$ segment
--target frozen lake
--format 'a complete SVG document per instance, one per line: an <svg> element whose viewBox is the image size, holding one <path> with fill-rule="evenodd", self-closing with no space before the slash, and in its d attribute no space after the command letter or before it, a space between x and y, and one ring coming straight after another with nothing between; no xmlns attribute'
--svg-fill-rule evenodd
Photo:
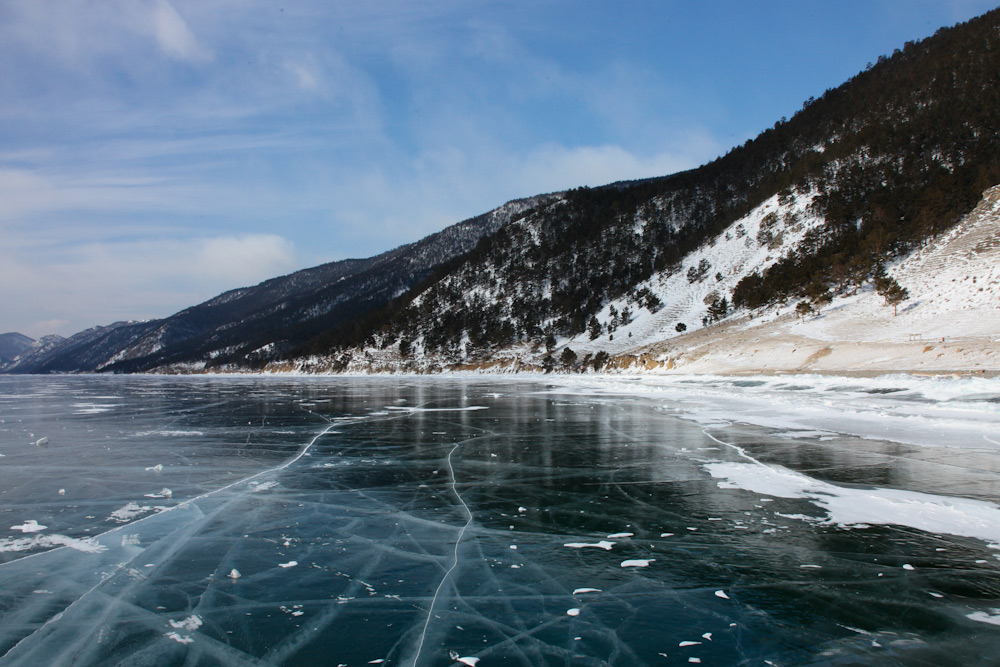
<svg viewBox="0 0 1000 667"><path fill-rule="evenodd" d="M0 377L0 665L637 665L889 665L996 664L1000 649L1000 380L908 378L838 379L807 377L749 379L400 378Z"/></svg>

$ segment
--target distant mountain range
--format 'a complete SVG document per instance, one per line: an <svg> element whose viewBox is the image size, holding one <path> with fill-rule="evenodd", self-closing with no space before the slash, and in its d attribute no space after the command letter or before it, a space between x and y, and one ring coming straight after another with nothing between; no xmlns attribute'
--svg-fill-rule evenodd
<svg viewBox="0 0 1000 667"><path fill-rule="evenodd" d="M314 371L430 371L450 368L599 370L620 367L622 362L662 365L685 344L743 321L749 326L783 314L804 322L857 293L877 293L892 312L915 301L906 284L916 274L905 268L967 216L1000 179L1000 9L917 42L909 42L838 87L807 101L799 112L707 165L674 175L538 196L512 202L414 243L368 259L339 261L226 293L160 321L118 323L35 345L11 358L0 353L3 372L270 370ZM998 218L979 212L975 228L989 251ZM920 276L926 288L927 271L956 276L944 259L927 265ZM963 287L992 294L994 275Z"/></svg>

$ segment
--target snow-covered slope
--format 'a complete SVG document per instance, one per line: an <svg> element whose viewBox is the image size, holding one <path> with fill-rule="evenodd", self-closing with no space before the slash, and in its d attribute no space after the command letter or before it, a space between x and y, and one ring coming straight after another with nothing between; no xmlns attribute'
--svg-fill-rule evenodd
<svg viewBox="0 0 1000 667"><path fill-rule="evenodd" d="M838 300L819 317L809 319L796 327L800 332L819 339L868 341L877 340L907 341L917 337L930 340L943 338L1000 337L1000 185L987 190L982 201L962 223L910 256L891 265L887 272L909 291L909 299L901 304L895 317L892 308L886 307L882 298L870 290Z"/></svg>
<svg viewBox="0 0 1000 667"><path fill-rule="evenodd" d="M710 304L718 299L727 298L739 281L750 273L762 271L795 250L809 231L823 225L823 219L810 211L813 193L803 193L780 200L778 196L771 197L745 217L738 220L720 235L688 255L677 270L660 272L637 286L631 295L640 294L645 288L659 300L661 305L653 310L643 306L642 299L629 295L608 303L596 317L604 332L593 340L589 332L560 342L560 347L570 346L577 353L595 353L599 351L620 354L641 346L680 336L676 326L681 323L688 332L703 328ZM611 332L612 313L618 313L617 324ZM630 312L629 322L622 323L621 313Z"/></svg>
<svg viewBox="0 0 1000 667"><path fill-rule="evenodd" d="M823 372L962 371L1000 373L1000 185L986 191L980 204L959 225L886 269L908 291L910 297L899 306L897 314L870 286L852 294L840 296L814 316L797 318L793 304L667 341L630 351L651 356L676 372L703 373L819 371Z"/></svg>

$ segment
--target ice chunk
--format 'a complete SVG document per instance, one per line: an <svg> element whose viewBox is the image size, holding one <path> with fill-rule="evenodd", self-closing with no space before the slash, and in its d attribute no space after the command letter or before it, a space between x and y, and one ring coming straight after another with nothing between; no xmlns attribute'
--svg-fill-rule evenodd
<svg viewBox="0 0 1000 667"><path fill-rule="evenodd" d="M39 447L48 447L49 443L49 437L42 437L36 440L34 444Z"/></svg>
<svg viewBox="0 0 1000 667"><path fill-rule="evenodd" d="M163 464L156 464L156 465L148 467L145 468L146 471L150 471L157 472L157 473L162 472L163 468Z"/></svg>
<svg viewBox="0 0 1000 667"><path fill-rule="evenodd" d="M278 567L285 568L290 568L298 565L298 561L292 560L286 563L280 563L279 562Z"/></svg>
<svg viewBox="0 0 1000 667"><path fill-rule="evenodd" d="M178 633L174 631L167 632L165 636L179 643L184 644L188 644L193 643L194 639L188 636L183 636Z"/></svg>
<svg viewBox="0 0 1000 667"><path fill-rule="evenodd" d="M574 617L579 615L581 611L579 608L571 608L566 611L566 614Z"/></svg>
<svg viewBox="0 0 1000 667"><path fill-rule="evenodd" d="M578 549L585 548L598 548L606 550L610 550L614 545L616 543L602 540L602 541L595 543L568 543L564 544L565 547Z"/></svg>
<svg viewBox="0 0 1000 667"><path fill-rule="evenodd" d="M621 567L625 568L630 567L647 567L650 563L655 561L657 559L629 559L631 560L626 560L621 563Z"/></svg>
<svg viewBox="0 0 1000 667"><path fill-rule="evenodd" d="M572 595L579 595L577 594L596 592L601 592L601 589L591 588L578 588L573 591Z"/></svg>
<svg viewBox="0 0 1000 667"><path fill-rule="evenodd" d="M479 662L481 658L473 657L459 657L456 662L466 665L470 667L475 667Z"/></svg>
<svg viewBox="0 0 1000 667"><path fill-rule="evenodd" d="M627 532L617 533L611 534L606 537L609 539L613 539L633 537L635 533Z"/></svg>
<svg viewBox="0 0 1000 667"><path fill-rule="evenodd" d="M691 646L698 645L702 644L702 642L696 641L681 641L679 644L680 647L686 647Z"/></svg>
<svg viewBox="0 0 1000 667"><path fill-rule="evenodd" d="M232 568L228 576L230 579L235 580L239 579L242 575L241 574L236 568Z"/></svg>
<svg viewBox="0 0 1000 667"><path fill-rule="evenodd" d="M32 533L41 531L46 529L47 526L38 524L37 520L27 520L22 524L9 527L12 530L19 530L23 533Z"/></svg>
<svg viewBox="0 0 1000 667"><path fill-rule="evenodd" d="M713 594L718 597L724 599L730 599L728 595L722 590L718 590Z"/></svg>

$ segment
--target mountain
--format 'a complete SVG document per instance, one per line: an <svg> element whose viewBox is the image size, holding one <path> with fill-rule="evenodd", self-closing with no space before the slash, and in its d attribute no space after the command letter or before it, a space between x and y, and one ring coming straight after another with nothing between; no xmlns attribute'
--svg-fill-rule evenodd
<svg viewBox="0 0 1000 667"><path fill-rule="evenodd" d="M29 349L34 340L29 337L19 333L13 332L0 334L0 367L5 364L8 363L21 353Z"/></svg>
<svg viewBox="0 0 1000 667"><path fill-rule="evenodd" d="M702 167L673 175L572 190L518 201L377 257L332 263L225 294L161 321L122 324L70 338L40 363L16 368L36 372L83 370L140 371L263 370L313 372L472 369L612 370L624 367L761 370L724 361L768 356L767 369L794 370L844 358L839 345L886 334L885 345L897 344L905 327L907 345L939 333L941 318L952 318L940 345L975 329L976 345L942 351L934 370L950 363L974 369L966 350L981 350L980 368L1000 329L992 249L999 222L992 206L1000 173L1000 9L901 47L838 87L807 101L799 112ZM976 257L939 249L960 236ZM956 304L978 304L980 324L975 327ZM877 367L877 357L856 358L866 371Z"/></svg>
<svg viewBox="0 0 1000 667"><path fill-rule="evenodd" d="M274 355L298 345L331 327L347 325L410 289L441 264L472 249L482 236L491 234L513 218L557 195L541 195L510 202L485 214L460 222L421 240L369 258L338 261L275 278L252 287L233 290L161 320L142 322L123 322L87 330L49 344L3 369L7 372L32 373L112 371L117 372L141 372L171 364L184 363L204 367Z"/></svg>
<svg viewBox="0 0 1000 667"><path fill-rule="evenodd" d="M797 114L701 168L663 178L567 192L483 239L473 251L369 319L367 328L334 328L295 353L318 369L485 367L496 365L579 368L617 354L792 303L806 316L842 295L875 288L903 296L902 285L885 271L954 227L1000 178L1000 11L996 11L905 46L819 98L808 100ZM298 369L306 362L289 360Z"/></svg>

